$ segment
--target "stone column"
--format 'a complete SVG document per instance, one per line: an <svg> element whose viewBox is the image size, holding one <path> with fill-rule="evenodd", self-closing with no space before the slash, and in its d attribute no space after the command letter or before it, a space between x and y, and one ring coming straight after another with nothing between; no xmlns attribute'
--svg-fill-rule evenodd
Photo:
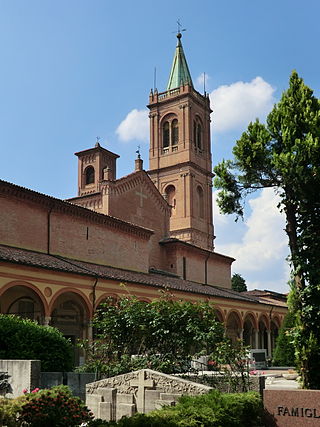
<svg viewBox="0 0 320 427"><path fill-rule="evenodd" d="M271 341L271 331L269 330L267 330L267 344L268 348L267 349L267 353L268 357L271 357L272 356L271 352L272 354Z"/></svg>
<svg viewBox="0 0 320 427"><path fill-rule="evenodd" d="M87 338L91 343L93 336L93 329L91 323L88 323L87 326Z"/></svg>
<svg viewBox="0 0 320 427"><path fill-rule="evenodd" d="M255 330L255 348L258 349L259 347L259 330Z"/></svg>
<svg viewBox="0 0 320 427"><path fill-rule="evenodd" d="M243 329L239 329L239 337L242 341L243 339L243 334L244 330Z"/></svg>
<svg viewBox="0 0 320 427"><path fill-rule="evenodd" d="M46 316L44 319L44 326L49 326L51 321L51 316Z"/></svg>

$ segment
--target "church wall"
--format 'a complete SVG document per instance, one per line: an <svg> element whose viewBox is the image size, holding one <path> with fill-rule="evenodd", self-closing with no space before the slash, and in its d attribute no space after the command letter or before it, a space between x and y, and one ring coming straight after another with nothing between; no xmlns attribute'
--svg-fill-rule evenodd
<svg viewBox="0 0 320 427"><path fill-rule="evenodd" d="M127 232L121 224L107 224L84 217L71 212L67 209L62 211L55 208L55 202L45 196L29 200L25 196L27 190L23 190L24 194L22 197L11 196L0 196L0 244L69 257L69 258L108 265L121 268L147 272L149 268L149 238L138 232L131 232L130 225Z"/></svg>
<svg viewBox="0 0 320 427"><path fill-rule="evenodd" d="M150 189L151 181L147 185L139 184L130 188L126 191L120 194L114 193L109 200L109 213L110 215L151 230L154 232L149 241L148 246L149 267L159 269L163 269L165 264L165 256L164 249L159 245L159 241L168 236L169 220L169 208L164 207L165 203L160 204L156 197Z"/></svg>
<svg viewBox="0 0 320 427"><path fill-rule="evenodd" d="M110 228L103 224L96 223L59 212L53 212L51 219L51 229L50 252L76 259L117 267L139 271L148 271L148 241L135 234L125 233L120 229L114 228Z"/></svg>
<svg viewBox="0 0 320 427"><path fill-rule="evenodd" d="M207 269L208 267L208 284L221 287L227 288L231 289L231 260L221 257L216 256L212 255L208 260Z"/></svg>
<svg viewBox="0 0 320 427"><path fill-rule="evenodd" d="M41 252L46 252L47 248L47 217L48 211L45 207L39 206L31 202L26 201L13 197L0 197L0 215L1 219L0 224L0 243L11 246L20 247L26 249L30 249Z"/></svg>
<svg viewBox="0 0 320 427"><path fill-rule="evenodd" d="M177 265L177 271L178 275L184 278L184 279L200 283L205 283L205 257L194 254L192 254L188 251L189 252L182 252L178 254ZM183 274L185 270L185 275Z"/></svg>
<svg viewBox="0 0 320 427"><path fill-rule="evenodd" d="M231 289L231 264L234 259L225 257L206 251L202 251L195 247L176 244L166 244L167 265L166 270L176 274L182 278L199 283Z"/></svg>

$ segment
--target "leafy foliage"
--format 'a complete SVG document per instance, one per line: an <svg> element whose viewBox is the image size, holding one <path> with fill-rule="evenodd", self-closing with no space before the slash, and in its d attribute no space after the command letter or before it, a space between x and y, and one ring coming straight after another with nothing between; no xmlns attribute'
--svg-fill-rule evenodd
<svg viewBox="0 0 320 427"><path fill-rule="evenodd" d="M232 289L239 292L243 292L247 291L247 286L245 280L240 274L234 273L231 279L231 283Z"/></svg>
<svg viewBox="0 0 320 427"><path fill-rule="evenodd" d="M320 102L295 71L291 75L288 90L284 92L280 101L267 117L267 123L263 124L258 121L251 123L233 148L234 159L221 162L214 170L216 174L215 185L220 190L217 202L222 212L229 214L234 212L238 217L243 215L243 206L246 196L252 192L264 188L273 188L280 196L279 209L286 214L286 231L288 236L293 272L291 307L295 315L295 325L293 336L297 362L302 378L304 388L320 388L320 372L318 368L320 361L320 249L319 231L320 227Z"/></svg>
<svg viewBox="0 0 320 427"><path fill-rule="evenodd" d="M198 396L183 396L175 407L165 407L147 414L137 414L129 418L123 418L117 422L108 422L90 425L97 427L117 426L120 427L171 427L175 426L186 427L194 427L198 426L209 427L245 427L256 426L260 421L262 413L262 404L261 399L258 393L228 394L223 394L213 389L211 393Z"/></svg>
<svg viewBox="0 0 320 427"><path fill-rule="evenodd" d="M46 389L38 391L34 393L29 393L26 397L26 402L22 405L19 417L19 421L30 427L75 427L84 422L90 421L93 417L92 413L88 409L83 403L80 398L72 396L70 389L66 386L57 386L50 389Z"/></svg>
<svg viewBox="0 0 320 427"><path fill-rule="evenodd" d="M0 426L14 427L18 427L22 424L18 420L18 415L21 411L22 406L26 400L26 396L19 396L18 398L12 399L1 397L0 400Z"/></svg>
<svg viewBox="0 0 320 427"><path fill-rule="evenodd" d="M291 312L288 312L279 331L279 335L277 339L273 357L273 366L295 366L295 352L293 342L292 332L295 323L294 316Z"/></svg>
<svg viewBox="0 0 320 427"><path fill-rule="evenodd" d="M216 319L214 306L206 302L193 303L185 301L176 301L166 294L150 303L143 302L134 297L122 297L116 302L108 300L96 314L93 322L96 332L95 341L91 343L85 341L81 344L87 350L88 360L85 370L94 370L113 375L147 367L164 372L181 372L189 369L190 356L202 352L208 355L214 348L215 344L223 339L223 327Z"/></svg>
<svg viewBox="0 0 320 427"><path fill-rule="evenodd" d="M41 361L41 367L42 371L69 371L72 367L72 348L71 344L61 333L58 329L48 326L41 326L34 322L28 319L24 319L14 315L8 315L0 314L0 359L33 359Z"/></svg>

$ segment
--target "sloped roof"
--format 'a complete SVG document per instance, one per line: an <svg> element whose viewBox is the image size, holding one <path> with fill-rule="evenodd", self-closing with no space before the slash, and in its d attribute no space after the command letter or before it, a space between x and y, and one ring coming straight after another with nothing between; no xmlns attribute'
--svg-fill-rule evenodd
<svg viewBox="0 0 320 427"><path fill-rule="evenodd" d="M198 294L210 297L231 299L245 302L258 303L264 303L238 292L232 290L198 283L153 272L145 273L122 269L104 265L100 265L42 253L27 250L23 249L0 245L0 261L41 268L74 274L84 275L104 279L109 279L121 282L133 283L153 287L160 289L168 289L173 291L190 292L188 293ZM266 301L265 304L271 304Z"/></svg>
<svg viewBox="0 0 320 427"><path fill-rule="evenodd" d="M181 33L177 33L177 39L178 39L174 57L167 87L167 91L174 89L187 84L193 87L192 79L187 63L181 41L181 37L182 37Z"/></svg>

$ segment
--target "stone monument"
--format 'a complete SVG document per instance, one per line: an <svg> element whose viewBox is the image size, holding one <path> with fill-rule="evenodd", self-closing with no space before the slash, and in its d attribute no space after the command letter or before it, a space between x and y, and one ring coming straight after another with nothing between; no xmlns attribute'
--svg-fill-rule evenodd
<svg viewBox="0 0 320 427"><path fill-rule="evenodd" d="M208 386L185 380L175 376L165 374L148 369L136 371L91 383L86 385L86 404L92 411L96 418L100 418L104 420L111 421L118 420L124 416L132 416L135 412L147 413L155 409L158 409L165 405L174 406L181 395L198 395L208 393L212 388Z"/></svg>

